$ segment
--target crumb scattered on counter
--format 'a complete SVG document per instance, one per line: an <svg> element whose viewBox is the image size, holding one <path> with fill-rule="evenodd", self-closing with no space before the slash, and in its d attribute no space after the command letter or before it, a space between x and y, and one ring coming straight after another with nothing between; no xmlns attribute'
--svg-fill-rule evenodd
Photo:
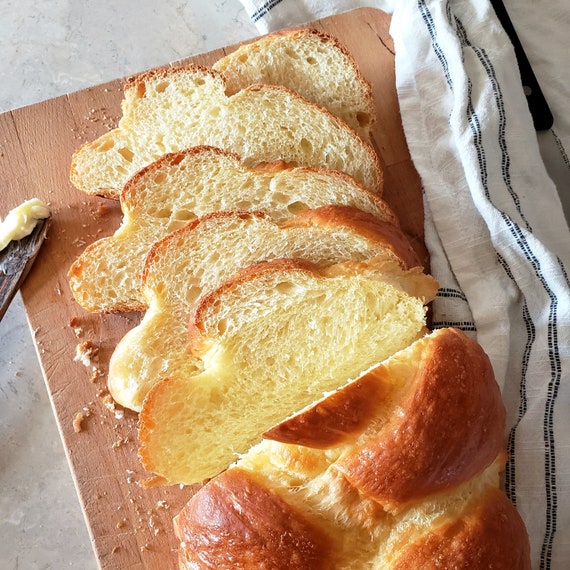
<svg viewBox="0 0 570 570"><path fill-rule="evenodd" d="M108 392L103 394L102 395L101 399L104 406L110 411L114 413L115 419L119 420L123 419L125 414L123 409L117 407L117 406L111 395Z"/></svg>
<svg viewBox="0 0 570 570"><path fill-rule="evenodd" d="M165 478L157 475L158 476L153 476L136 482L140 487L144 489L148 489L164 485L167 483Z"/></svg>
<svg viewBox="0 0 570 570"><path fill-rule="evenodd" d="M111 208L108 205L104 204L99 204L95 212L95 216L99 218L103 217L107 215L111 212Z"/></svg>
<svg viewBox="0 0 570 570"><path fill-rule="evenodd" d="M113 443L111 447L114 449L116 449L126 444L130 441L128 436L126 436L119 439L114 442Z"/></svg>
<svg viewBox="0 0 570 570"><path fill-rule="evenodd" d="M75 416L73 420L73 426L75 433L79 433L83 430L82 425L83 419L84 421L84 416L82 412L78 412Z"/></svg>
<svg viewBox="0 0 570 570"><path fill-rule="evenodd" d="M75 336L80 337L83 333L83 329L81 325L80 327L80 321L78 317L74 316L70 319L69 326L73 329Z"/></svg>
<svg viewBox="0 0 570 570"><path fill-rule="evenodd" d="M154 536L157 536L160 532L160 528L157 523L154 513L148 512L149 517L148 521L149 527Z"/></svg>
<svg viewBox="0 0 570 570"><path fill-rule="evenodd" d="M76 433L80 433L83 429L83 421L91 415L91 409L86 406L81 411L77 412L73 420L73 428Z"/></svg>
<svg viewBox="0 0 570 570"><path fill-rule="evenodd" d="M79 361L87 367L92 366L92 361L98 361L99 347L91 341L87 340L77 345L75 351L74 361Z"/></svg>
<svg viewBox="0 0 570 570"><path fill-rule="evenodd" d="M90 380L92 383L96 383L100 378L104 376L104 375L103 371L99 368L95 366L94 365L91 375Z"/></svg>

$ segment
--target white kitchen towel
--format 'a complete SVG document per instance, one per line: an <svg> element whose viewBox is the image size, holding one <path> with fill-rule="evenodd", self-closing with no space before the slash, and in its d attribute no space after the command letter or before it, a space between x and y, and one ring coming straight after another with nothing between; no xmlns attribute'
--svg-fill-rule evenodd
<svg viewBox="0 0 570 570"><path fill-rule="evenodd" d="M391 29L396 55L396 83L405 135L423 186L426 211L426 241L432 259L432 272L442 285L434 304L434 326L456 326L475 336L491 358L508 412L508 460L505 489L525 520L530 535L533 569L568 569L570 565L570 236L556 189L543 164L511 44L487 0L407 0L369 2L290 0L241 0L261 34L361 6L377 7L392 14ZM569 169L564 142L569 140L560 102L569 100L561 94L554 98L553 115L563 131L556 139ZM554 33L563 10L561 0L558 16L552 6L542 14ZM563 48L551 55L564 67L567 52Z"/></svg>

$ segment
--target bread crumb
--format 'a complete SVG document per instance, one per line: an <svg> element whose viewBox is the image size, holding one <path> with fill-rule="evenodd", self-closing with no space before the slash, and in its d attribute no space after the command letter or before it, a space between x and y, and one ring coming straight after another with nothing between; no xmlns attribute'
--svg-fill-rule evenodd
<svg viewBox="0 0 570 570"><path fill-rule="evenodd" d="M73 330L73 331L77 337L81 336L83 333L83 328L79 323L79 319L76 317L72 317L69 321L69 325Z"/></svg>
<svg viewBox="0 0 570 570"><path fill-rule="evenodd" d="M102 398L102 402L105 407L109 410L114 412L115 410L115 405L114 401L112 397L109 393L106 393Z"/></svg>
<svg viewBox="0 0 570 570"><path fill-rule="evenodd" d="M74 361L79 361L87 367L91 366L92 362L98 360L99 347L95 345L92 341L87 340L77 345L75 351Z"/></svg>
<svg viewBox="0 0 570 570"><path fill-rule="evenodd" d="M77 412L73 420L73 426L75 433L78 433L82 431L82 423L84 419L84 416L82 412Z"/></svg>
<svg viewBox="0 0 570 570"><path fill-rule="evenodd" d="M128 436L126 436L119 439L112 444L112 448L115 449L122 446L130 441Z"/></svg>
<svg viewBox="0 0 570 570"><path fill-rule="evenodd" d="M95 215L99 218L103 217L107 215L111 212L111 208L108 205L104 204L99 204L95 213Z"/></svg>
<svg viewBox="0 0 570 570"><path fill-rule="evenodd" d="M125 527L127 524L127 520L125 519L123 519L117 523L116 526L117 529L121 529Z"/></svg>
<svg viewBox="0 0 570 570"><path fill-rule="evenodd" d="M146 513L150 516L149 517L148 521L149 527L154 536L156 536L160 533L160 529L155 520L155 515L151 513Z"/></svg>
<svg viewBox="0 0 570 570"><path fill-rule="evenodd" d="M95 383L104 375L102 370L95 366L92 368L92 372L90 378L90 382Z"/></svg>
<svg viewBox="0 0 570 570"><path fill-rule="evenodd" d="M137 483L141 488L145 489L149 489L154 487L161 486L167 484L166 478L159 476L154 476L138 481Z"/></svg>
<svg viewBox="0 0 570 570"><path fill-rule="evenodd" d="M110 411L114 413L115 419L120 420L124 419L125 411L122 409L117 408L116 404L111 396L108 392L106 393L101 392L97 394L102 397L102 401L104 406Z"/></svg>
<svg viewBox="0 0 570 570"><path fill-rule="evenodd" d="M115 554L120 550L120 546L116 546L112 549L111 554Z"/></svg>
<svg viewBox="0 0 570 570"><path fill-rule="evenodd" d="M91 415L91 410L88 406L84 406L82 411L77 412L73 420L73 426L76 433L83 431L83 423L82 425L83 420Z"/></svg>

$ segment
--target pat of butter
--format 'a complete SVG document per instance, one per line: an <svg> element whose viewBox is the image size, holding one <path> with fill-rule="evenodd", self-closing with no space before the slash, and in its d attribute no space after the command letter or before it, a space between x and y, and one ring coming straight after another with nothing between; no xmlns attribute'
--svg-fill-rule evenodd
<svg viewBox="0 0 570 570"><path fill-rule="evenodd" d="M6 217L0 224L0 251L4 249L12 240L18 240L30 234L35 227L38 220L49 217L50 213L49 207L43 202L37 198L33 198L23 203L10 211Z"/></svg>

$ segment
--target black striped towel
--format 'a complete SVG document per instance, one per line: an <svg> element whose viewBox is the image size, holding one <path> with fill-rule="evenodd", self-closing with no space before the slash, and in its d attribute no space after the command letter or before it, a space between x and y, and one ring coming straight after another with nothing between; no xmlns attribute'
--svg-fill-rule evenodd
<svg viewBox="0 0 570 570"><path fill-rule="evenodd" d="M509 455L505 489L525 520L530 535L533 569L570 569L570 280L570 235L555 186L546 171L520 79L513 48L487 0L403 0L380 2L285 0L241 0L261 34L367 4L392 13L391 33L395 44L397 88L404 129L412 157L423 181L426 212L426 239L432 262L432 271L442 286L434 305L435 327L454 326L474 334L490 357L507 406ZM565 39L554 56L566 70L570 10L536 9L540 4L525 0L517 6L518 26L536 26ZM570 144L569 112L560 103L570 101L570 85L557 78L543 86L555 117L554 129L548 134L556 140L563 169L570 170L564 144ZM556 87L568 90L557 94Z"/></svg>

